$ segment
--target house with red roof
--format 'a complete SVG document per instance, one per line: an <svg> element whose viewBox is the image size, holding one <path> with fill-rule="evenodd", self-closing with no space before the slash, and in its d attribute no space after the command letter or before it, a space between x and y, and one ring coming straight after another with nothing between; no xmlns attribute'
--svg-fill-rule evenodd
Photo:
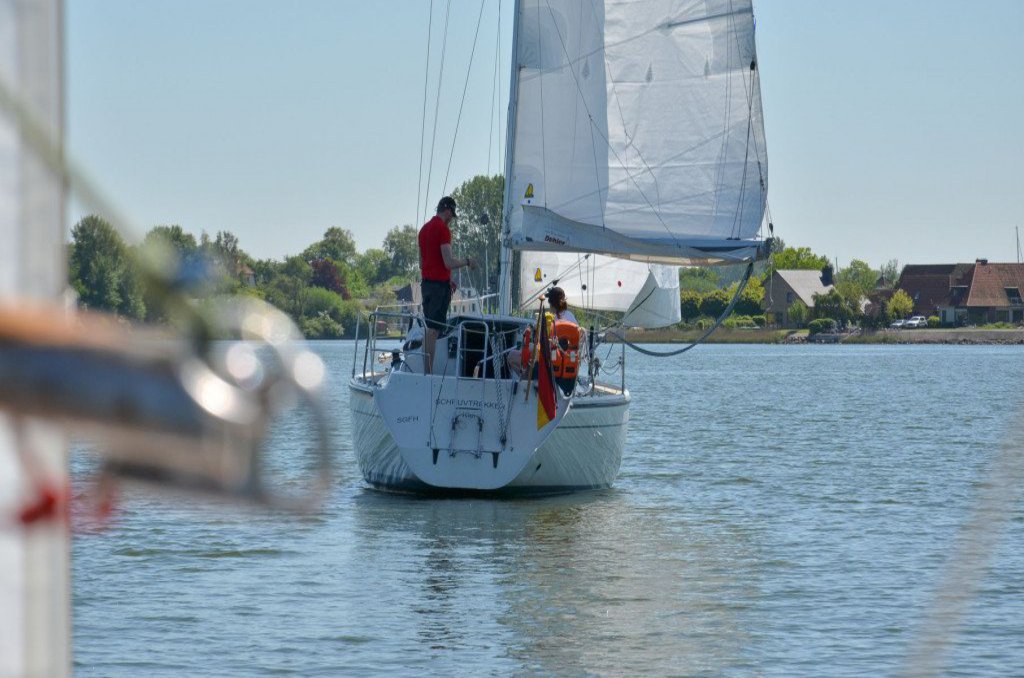
<svg viewBox="0 0 1024 678"><path fill-rule="evenodd" d="M1020 292L1024 289L1024 263L989 263L987 259L979 259L971 264L908 265L904 267L896 287L906 292L914 302L914 315L938 316L944 325L959 325L999 322L1024 323L1024 303Z"/></svg>

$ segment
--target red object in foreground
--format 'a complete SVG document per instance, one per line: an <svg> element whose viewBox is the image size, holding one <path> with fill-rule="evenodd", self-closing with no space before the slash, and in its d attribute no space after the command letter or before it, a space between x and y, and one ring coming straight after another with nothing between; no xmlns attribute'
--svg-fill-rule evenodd
<svg viewBox="0 0 1024 678"><path fill-rule="evenodd" d="M28 525L45 520L50 520L58 517L62 497L62 493L52 486L39 486L35 499L23 506L18 516L19 522L23 525Z"/></svg>

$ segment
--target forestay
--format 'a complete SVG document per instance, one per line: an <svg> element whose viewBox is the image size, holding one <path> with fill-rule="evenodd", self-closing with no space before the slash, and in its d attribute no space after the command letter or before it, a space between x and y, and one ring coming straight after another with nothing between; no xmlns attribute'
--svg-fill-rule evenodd
<svg viewBox="0 0 1024 678"><path fill-rule="evenodd" d="M516 249L602 253L640 261L678 264L734 262L756 256L767 191L767 161L750 0L638 0L628 3L605 0L522 0L518 17L517 79L508 225Z"/></svg>

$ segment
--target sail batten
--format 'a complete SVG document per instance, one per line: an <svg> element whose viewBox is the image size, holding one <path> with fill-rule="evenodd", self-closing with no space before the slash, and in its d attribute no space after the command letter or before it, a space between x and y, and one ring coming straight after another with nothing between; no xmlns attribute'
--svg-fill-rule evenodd
<svg viewBox="0 0 1024 678"><path fill-rule="evenodd" d="M523 0L519 4L515 112L516 122L509 180L511 246L523 250L597 252L637 260L694 263L732 262L759 255L757 235L766 209L767 160L750 0L638 0L628 3L605 0ZM734 246L700 249L700 241L742 241Z"/></svg>

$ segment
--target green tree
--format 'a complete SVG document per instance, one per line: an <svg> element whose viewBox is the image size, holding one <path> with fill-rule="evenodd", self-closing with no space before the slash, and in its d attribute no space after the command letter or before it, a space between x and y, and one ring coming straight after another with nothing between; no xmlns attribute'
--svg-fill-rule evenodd
<svg viewBox="0 0 1024 678"><path fill-rule="evenodd" d="M799 327L806 325L810 318L810 312L808 308L802 301L798 299L791 305L787 311L788 318L790 322Z"/></svg>
<svg viewBox="0 0 1024 678"><path fill-rule="evenodd" d="M765 269L764 278L770 277L775 270L819 270L830 263L828 258L814 253L807 247L785 247L781 250L773 254L770 266Z"/></svg>
<svg viewBox="0 0 1024 678"><path fill-rule="evenodd" d="M393 275L410 276L415 276L419 269L419 252L418 237L419 229L410 225L396 226L389 230L383 242L383 250L391 261L391 271Z"/></svg>
<svg viewBox="0 0 1024 678"><path fill-rule="evenodd" d="M265 299L297 320L304 316L308 299L306 292L312 279L313 269L301 256L294 256L287 259L277 267L273 276L264 289Z"/></svg>
<svg viewBox="0 0 1024 678"><path fill-rule="evenodd" d="M337 262L343 262L347 264L354 264L357 256L357 248L351 231L337 227L332 227L325 231L323 238L310 246L301 255L308 261L323 259L331 259Z"/></svg>
<svg viewBox="0 0 1024 678"><path fill-rule="evenodd" d="M765 294L765 290L760 280L752 276L749 280L743 292L734 307L733 313L737 315L744 315L751 316L761 313L763 309L762 304ZM727 291L728 299L731 300L734 295L738 285L738 282L730 286Z"/></svg>
<svg viewBox="0 0 1024 678"><path fill-rule="evenodd" d="M865 261L854 259L849 265L836 274L836 286L846 288L848 296L854 296L858 299L862 296L866 296L873 291L880 276L880 272L873 270Z"/></svg>
<svg viewBox="0 0 1024 678"><path fill-rule="evenodd" d="M880 282L882 287L888 289L892 289L896 284L899 278L900 270L898 259L891 259L882 266L880 272Z"/></svg>
<svg viewBox="0 0 1024 678"><path fill-rule="evenodd" d="M344 280L348 295L347 299L364 299L370 296L370 286L362 275L357 267L341 262L335 262Z"/></svg>
<svg viewBox="0 0 1024 678"><path fill-rule="evenodd" d="M302 291L305 297L303 307L302 315L310 318L325 314L336 322L340 322L344 305L344 300L340 294L322 287L312 286Z"/></svg>
<svg viewBox="0 0 1024 678"><path fill-rule="evenodd" d="M453 191L452 195L458 206L459 218L453 230L453 249L461 257L470 257L477 261L478 271L470 274L473 279L484 282L485 287L493 289L497 286L500 252L501 220L503 196L503 175L488 176L478 175L465 182ZM485 264L490 280L484 280Z"/></svg>
<svg viewBox="0 0 1024 678"><path fill-rule="evenodd" d="M689 290L683 290L680 292L681 314L682 320L692 320L700 316L700 308L702 299L702 295L697 292Z"/></svg>
<svg viewBox="0 0 1024 678"><path fill-rule="evenodd" d="M255 261L239 247L239 238L229 231L218 231L212 241L204 230L200 236L198 251L206 262L206 273L210 278L208 285L211 294L237 293L242 288L241 274L241 264L246 263L251 264Z"/></svg>
<svg viewBox="0 0 1024 678"><path fill-rule="evenodd" d="M124 241L108 222L97 216L86 216L72 228L72 247L69 263L71 284L78 294L80 303L87 308L112 311L132 318L141 319L145 317L145 307L136 266Z"/></svg>
<svg viewBox="0 0 1024 678"><path fill-rule="evenodd" d="M855 302L845 297L834 288L825 294L814 294L814 318L827 318L835 320L843 326L860 316L859 309Z"/></svg>
<svg viewBox="0 0 1024 678"><path fill-rule="evenodd" d="M384 250L376 248L371 248L357 256L355 267L369 285L377 285L385 281L391 277L391 260Z"/></svg>
<svg viewBox="0 0 1024 678"><path fill-rule="evenodd" d="M192 262L198 254L198 244L194 236L186 231L179 225L159 225L154 227L146 234L143 244L147 246L157 243L166 247L177 254L180 264L187 265Z"/></svg>
<svg viewBox="0 0 1024 678"><path fill-rule="evenodd" d="M719 288L719 273L710 267L680 267L679 272L679 283L681 291L687 290L703 294L714 291Z"/></svg>
<svg viewBox="0 0 1024 678"><path fill-rule="evenodd" d="M886 303L886 308L891 318L896 319L905 318L911 315L913 311L913 300L904 290L900 289L895 291L891 298Z"/></svg>
<svg viewBox="0 0 1024 678"><path fill-rule="evenodd" d="M717 290L701 297L700 310L701 315L717 318L723 313L731 300L731 296L724 290Z"/></svg>

